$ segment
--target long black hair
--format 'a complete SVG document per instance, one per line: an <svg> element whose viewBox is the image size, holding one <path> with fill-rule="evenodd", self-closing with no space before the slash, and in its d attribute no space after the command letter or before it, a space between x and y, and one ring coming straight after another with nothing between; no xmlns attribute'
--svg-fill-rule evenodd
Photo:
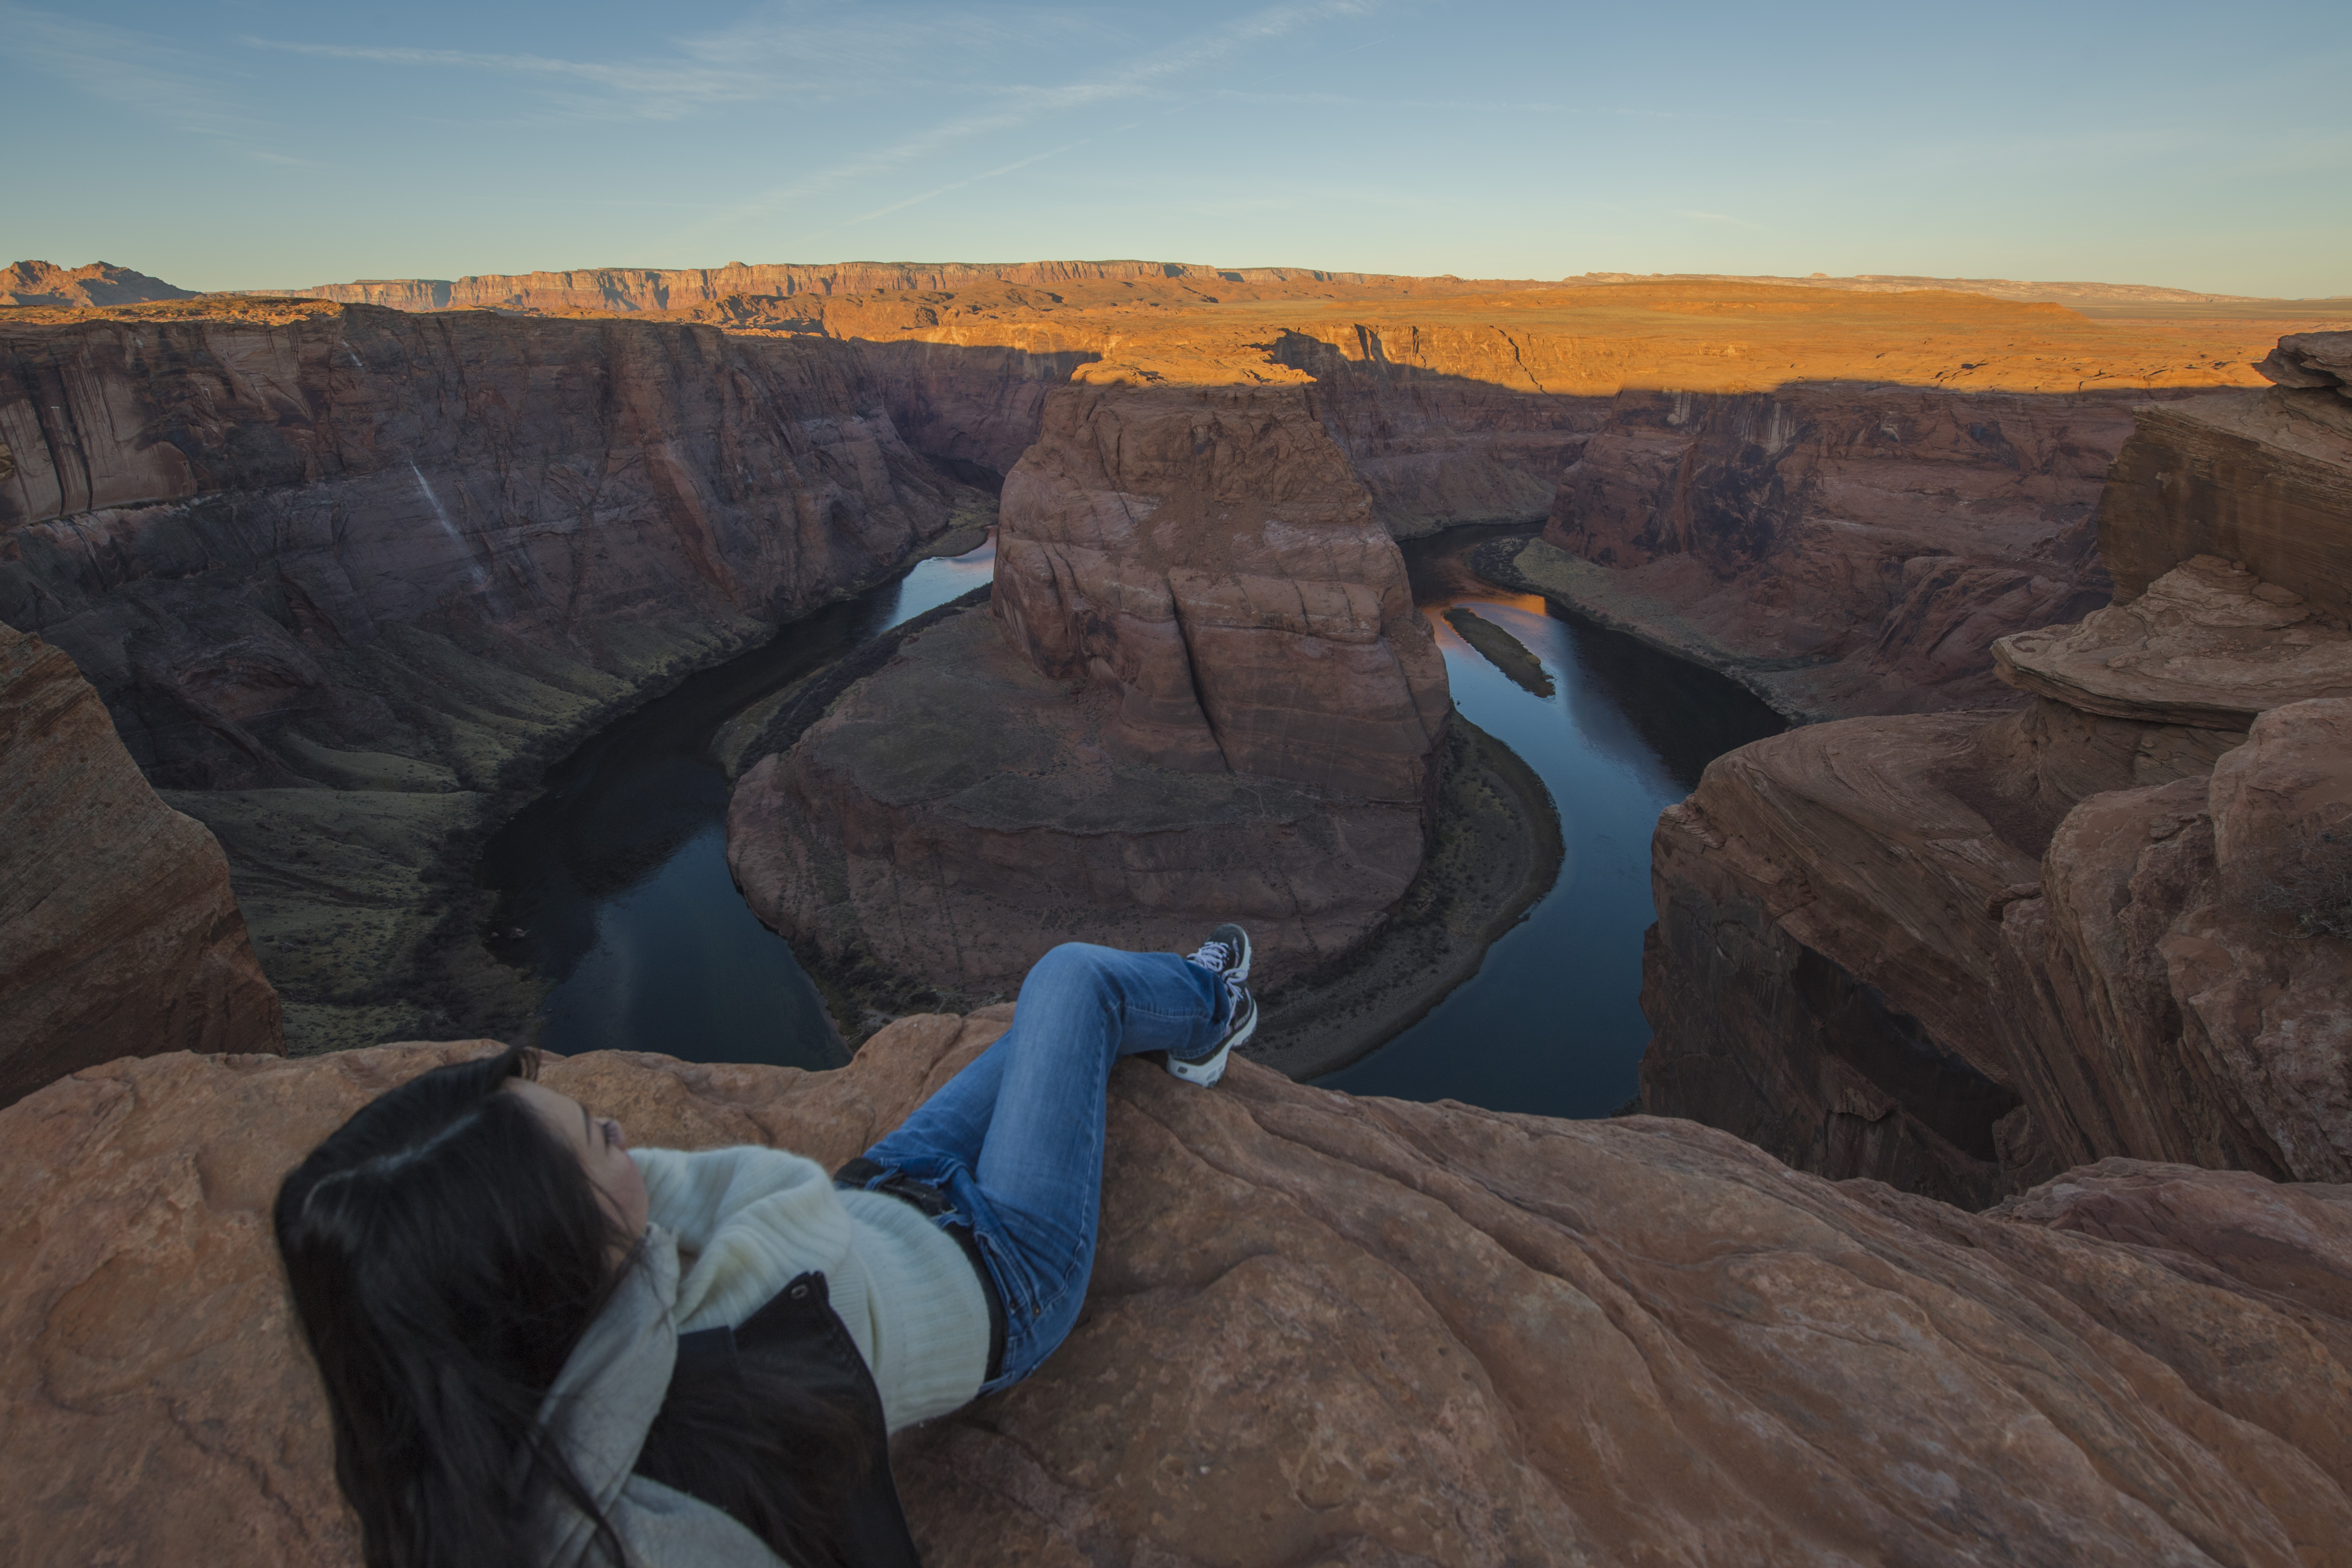
<svg viewBox="0 0 2352 1568"><path fill-rule="evenodd" d="M299 1319L330 1397L338 1484L359 1516L367 1568L509 1568L542 1560L532 1530L551 1490L585 1513L615 1568L625 1560L617 1537L536 1415L545 1394L617 1280L616 1250L634 1267L635 1237L624 1237L577 1159L505 1085L537 1074L538 1053L521 1047L434 1069L375 1099L324 1142L280 1185L273 1220ZM737 1370L680 1366L636 1468L726 1510L791 1563L819 1568L845 1562L839 1531L849 1487L872 1459L853 1413L821 1402L747 1356Z"/></svg>

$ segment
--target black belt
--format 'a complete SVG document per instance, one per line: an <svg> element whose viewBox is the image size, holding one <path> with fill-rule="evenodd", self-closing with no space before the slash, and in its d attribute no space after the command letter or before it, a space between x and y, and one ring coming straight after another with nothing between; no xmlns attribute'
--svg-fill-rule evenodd
<svg viewBox="0 0 2352 1568"><path fill-rule="evenodd" d="M986 1303L989 1323L989 1351L983 1382L992 1381L1002 1373L1007 1337L1007 1321L1001 1293L981 1248L971 1219L956 1209L950 1195L938 1186L901 1173L890 1173L886 1180L875 1181L890 1169L861 1155L844 1165L833 1175L836 1186L884 1193L911 1205L929 1218L952 1214L962 1222L941 1226L965 1252L980 1282Z"/></svg>

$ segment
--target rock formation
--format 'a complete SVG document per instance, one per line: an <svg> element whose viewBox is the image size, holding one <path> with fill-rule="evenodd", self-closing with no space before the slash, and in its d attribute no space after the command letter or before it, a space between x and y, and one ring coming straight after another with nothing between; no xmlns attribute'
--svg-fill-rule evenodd
<svg viewBox="0 0 2352 1568"><path fill-rule="evenodd" d="M1661 913L1646 968L1644 1004L1656 1031L1643 1069L1646 1109L1696 1116L1828 1175L1869 1174L1975 1206L2064 1167L2110 1155L2243 1168L2307 1181L2352 1176L2352 920L2331 912L2352 899L2352 639L2340 618L2352 510L2276 510L2281 469L2308 495L2347 495L2352 441L2337 437L2332 391L2242 394L2147 410L2101 502L2101 546L2147 569L2168 549L2237 545L2257 563L2194 552L2151 580L2117 569L2118 603L2075 624L2012 635L1993 645L2000 677L2034 698L2024 710L1857 720L1800 730L1720 758L1691 799L1661 819L1653 873ZM2201 508L2151 511L2148 476L2161 471L2195 490ZM2293 437L2276 469L2245 446L2256 428Z"/></svg>
<svg viewBox="0 0 2352 1568"><path fill-rule="evenodd" d="M101 261L68 270L45 261L26 259L0 269L0 307L45 307L54 309L104 307L194 298L194 293L149 276Z"/></svg>
<svg viewBox="0 0 2352 1568"><path fill-rule="evenodd" d="M973 994L1011 991L1034 958L1062 939L1184 949L1227 917L1251 924L1266 976L1277 979L1345 952L1399 902L1420 864L1437 744L1449 708L1441 658L1412 600L1397 547L1372 520L1368 498L1301 392L1072 390L1054 394L1040 439L1004 484L992 618L974 610L916 638L785 752L744 773L730 812L730 864L761 917L840 968L866 964Z"/></svg>
<svg viewBox="0 0 2352 1568"><path fill-rule="evenodd" d="M899 1438L893 1456L918 1542L938 1568L1012 1563L2330 1563L2351 1535L2352 1206L2344 1189L2118 1161L2068 1173L1990 1216L1973 1216L1872 1184L1831 1184L1688 1122L1569 1122L1327 1094L1244 1064L1205 1094L1134 1063L1113 1074L1102 1244L1087 1310L1069 1341L1031 1381ZM16 1563L213 1561L328 1568L358 1561L353 1529L332 1487L324 1414L268 1250L267 1208L280 1175L318 1139L383 1088L479 1046L383 1047L313 1061L174 1056L89 1069L0 1113L0 1178L16 1200L0 1258L0 1554ZM904 1018L830 1074L606 1054L549 1063L545 1079L651 1144L777 1143L839 1162L881 1133L1003 1026L992 1016Z"/></svg>
<svg viewBox="0 0 2352 1568"><path fill-rule="evenodd" d="M279 1004L253 954L219 846L200 824L165 806L137 771L94 691L62 651L0 624L0 840L8 847L0 860L0 1106L69 1072L111 1059L175 1051L283 1052Z"/></svg>
<svg viewBox="0 0 2352 1568"><path fill-rule="evenodd" d="M438 921L463 914L432 879L464 880L467 848L541 767L630 701L879 575L950 522L957 497L896 435L850 349L823 341L737 340L711 329L648 322L530 321L474 313L425 318L363 307L205 302L135 307L98 319L0 327L0 433L16 459L0 492L0 616L66 650L99 689L140 767L220 836L299 1039L342 1044L418 1024L416 955Z"/></svg>
<svg viewBox="0 0 2352 1568"><path fill-rule="evenodd" d="M2352 398L2352 331L2338 331L2283 335L2276 350L2255 368L2276 384L2290 388L2327 388Z"/></svg>

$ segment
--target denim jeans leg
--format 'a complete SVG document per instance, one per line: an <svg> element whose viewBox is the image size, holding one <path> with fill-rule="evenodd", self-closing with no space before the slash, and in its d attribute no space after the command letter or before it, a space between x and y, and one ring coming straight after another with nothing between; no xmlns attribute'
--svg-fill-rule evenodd
<svg viewBox="0 0 2352 1568"><path fill-rule="evenodd" d="M1173 953L1132 953L1086 944L1066 944L1045 955L1024 980L1012 1028L868 1153L868 1159L944 1186L979 1235L1007 1310L1007 1351L998 1389L1026 1376L1058 1345L1076 1319L1091 1267L1098 1222L1107 1089L1110 1067L1122 1056L1160 1049L1189 1057L1208 1049L1219 1038L1225 991L1213 974Z"/></svg>

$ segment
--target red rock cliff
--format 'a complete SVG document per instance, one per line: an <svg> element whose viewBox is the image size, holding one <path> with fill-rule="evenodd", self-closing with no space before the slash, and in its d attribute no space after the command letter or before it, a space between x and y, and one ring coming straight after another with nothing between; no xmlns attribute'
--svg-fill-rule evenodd
<svg viewBox="0 0 2352 1568"><path fill-rule="evenodd" d="M2120 1162L2071 1173L1992 1216L1973 1216L1872 1184L1831 1184L1686 1121L1569 1122L1318 1092L1245 1063L1204 1094L1136 1063L1112 1075L1101 1253L1073 1337L1028 1383L898 1438L893 1458L919 1544L939 1566L1092 1563L1400 1564L1975 1563L2326 1568L2352 1535L2352 1215L2342 1189ZM307 1062L177 1056L89 1070L0 1113L0 1179L16 1199L0 1262L0 1555L14 1563L215 1561L328 1568L357 1562L353 1528L332 1488L324 1412L268 1251L267 1209L278 1180L310 1144L382 1089L475 1046L385 1047ZM604 1054L550 1064L546 1079L650 1145L778 1144L836 1163L877 1137L1004 1026L991 1017L903 1019L833 1074Z"/></svg>

